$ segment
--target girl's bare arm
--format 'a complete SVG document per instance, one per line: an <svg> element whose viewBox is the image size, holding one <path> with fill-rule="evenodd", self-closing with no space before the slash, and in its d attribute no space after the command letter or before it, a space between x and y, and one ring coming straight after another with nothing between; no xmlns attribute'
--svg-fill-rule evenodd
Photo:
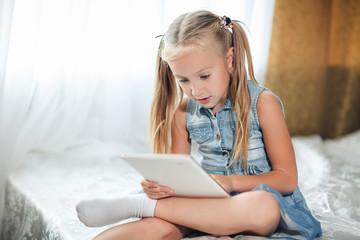
<svg viewBox="0 0 360 240"><path fill-rule="evenodd" d="M172 139L171 149L171 153L178 154L190 154L191 145L188 132L186 129L186 120L187 98L184 98L182 102L179 107L175 113L172 125L171 135Z"/></svg>
<svg viewBox="0 0 360 240"><path fill-rule="evenodd" d="M274 95L268 91L263 91L259 97L257 105L257 111L267 153L273 170L267 173L258 175L234 176L230 176L212 175L226 190L242 192L250 190L259 184L264 183L283 194L287 194L293 192L297 186L297 170L295 156L293 147L280 104Z"/></svg>

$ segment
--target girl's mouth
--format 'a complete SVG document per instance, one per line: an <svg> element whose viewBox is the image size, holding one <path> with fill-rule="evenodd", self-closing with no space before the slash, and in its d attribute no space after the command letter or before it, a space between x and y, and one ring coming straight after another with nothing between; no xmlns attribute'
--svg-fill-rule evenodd
<svg viewBox="0 0 360 240"><path fill-rule="evenodd" d="M209 102L210 101L210 97L205 98L196 100L201 104L205 104Z"/></svg>

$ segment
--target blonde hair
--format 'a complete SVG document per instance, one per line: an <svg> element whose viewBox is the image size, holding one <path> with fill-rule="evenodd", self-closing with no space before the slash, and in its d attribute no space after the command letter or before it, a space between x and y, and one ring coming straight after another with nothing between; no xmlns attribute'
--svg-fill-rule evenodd
<svg viewBox="0 0 360 240"><path fill-rule="evenodd" d="M238 22L232 21L232 33L228 30L220 26L220 17L208 11L197 11L181 15L170 25L168 30L161 41L158 52L156 68L156 81L150 116L150 135L154 153L166 153L170 152L171 144L171 123L175 112L183 98L183 91L178 87L167 61L176 59L195 48L209 49L210 44L219 46L211 49L217 49L224 58L231 47L234 47L234 53L233 68L229 72L230 76L229 93L233 100L232 107L235 114L236 128L236 132L235 141L232 152L230 165L234 164L237 159L247 170L247 151L249 132L251 99L247 81L248 77L257 84L257 82L254 76L250 49L245 32ZM216 42L212 41L215 37ZM246 69L246 62L248 66Z"/></svg>

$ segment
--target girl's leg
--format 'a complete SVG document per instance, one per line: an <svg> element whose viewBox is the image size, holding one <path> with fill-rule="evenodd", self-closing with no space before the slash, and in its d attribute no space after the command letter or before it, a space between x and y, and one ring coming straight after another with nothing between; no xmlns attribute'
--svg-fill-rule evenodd
<svg viewBox="0 0 360 240"><path fill-rule="evenodd" d="M155 216L155 218L144 219L135 224L127 225L116 227L110 231L100 235L109 237L103 239L111 239L112 236L132 236L131 233L142 236L142 232L152 232L156 235L167 236L169 230L172 234L177 232L170 223L190 228L217 235L227 235L245 232L260 235L268 235L275 231L279 223L280 217L280 210L276 200L271 194L265 191L256 191L252 192L246 192L230 198L201 199L172 197L159 200L154 204L149 204L154 201L144 196L147 195L121 198L109 204L106 200L101 208L97 207L99 204L98 198L93 201L84 201L78 207L78 213L83 222L96 225L97 218L103 218L108 221L106 216L114 212L114 216L121 216L117 221L130 217L134 217L141 213L139 217L144 217L143 212L151 212L150 216ZM151 227L154 222L161 220L165 220L155 227ZM142 231L135 231L134 226L139 226ZM139 200L140 204L133 204L135 199ZM145 221L146 225L137 225ZM133 208L128 207L134 205Z"/></svg>
<svg viewBox="0 0 360 240"><path fill-rule="evenodd" d="M170 239L168 240L180 239L187 235L191 233L192 229L187 228L182 226L175 225L164 220L156 218L143 218L142 220L127 223L116 226L109 229L101 233L92 240L118 240L122 239L131 240L141 240L145 239L150 240L163 240Z"/></svg>
<svg viewBox="0 0 360 240"><path fill-rule="evenodd" d="M255 191L251 192L246 192L230 198L204 199L180 198L173 197L159 200L156 205L155 210L155 217L165 220L169 222L216 235L229 235L244 232L259 235L268 235L274 232L278 226L280 219L280 210L277 202L271 194L265 191Z"/></svg>

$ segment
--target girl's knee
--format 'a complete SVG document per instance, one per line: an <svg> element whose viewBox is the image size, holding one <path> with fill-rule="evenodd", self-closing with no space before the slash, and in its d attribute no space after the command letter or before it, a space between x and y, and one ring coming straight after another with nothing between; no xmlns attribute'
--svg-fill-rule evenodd
<svg viewBox="0 0 360 240"><path fill-rule="evenodd" d="M269 193L265 191L254 191L252 192L248 192L235 196L232 200L236 204L233 206L243 206L237 208L242 212L238 212L239 220L243 225L242 231L258 235L266 236L271 234L277 229L280 219L280 209L278 204L274 196ZM246 218L245 221L240 218Z"/></svg>
<svg viewBox="0 0 360 240"><path fill-rule="evenodd" d="M280 208L274 196L268 192L264 191L255 191L253 195L254 195L252 200L253 208L253 213L251 218L249 218L251 222L252 229L250 230L258 235L262 235L264 236L272 234L277 228L280 220Z"/></svg>

